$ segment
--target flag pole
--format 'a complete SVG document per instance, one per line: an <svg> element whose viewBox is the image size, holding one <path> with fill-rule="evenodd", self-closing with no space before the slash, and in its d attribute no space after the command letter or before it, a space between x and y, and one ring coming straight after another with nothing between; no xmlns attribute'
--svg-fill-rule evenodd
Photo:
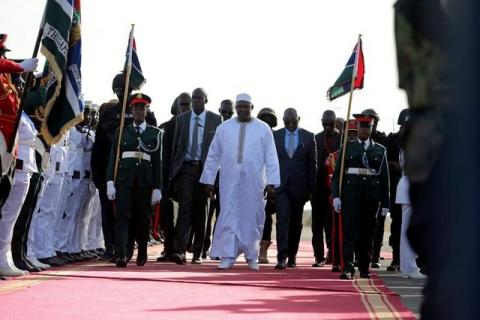
<svg viewBox="0 0 480 320"><path fill-rule="evenodd" d="M133 42L134 24L132 24L131 29L129 43L128 55L126 75L125 82L124 92L122 104L122 110L120 124L118 139L116 150L116 157L114 169L114 175L113 180L115 183L117 177L118 167L120 154L121 138L122 138L125 119L126 103L127 105L128 93L129 83L132 65L132 58Z"/></svg>
<svg viewBox="0 0 480 320"><path fill-rule="evenodd" d="M25 84L24 88L20 102L17 115L15 120L13 134L13 139L9 143L7 150L8 154L12 152L15 142L15 137L18 130L19 125L23 109L24 109L25 103L26 98L33 83L33 72L28 72L27 75ZM39 29L32 56L32 58L37 58L39 50L41 41L43 34L43 17L42 19L42 23Z"/></svg>
<svg viewBox="0 0 480 320"><path fill-rule="evenodd" d="M343 182L345 162L346 149L347 145L348 133L348 122L350 117L353 95L354 87L358 64L360 49L361 34L359 34L356 49L356 55L355 60L354 69L352 73L351 86L349 97L348 107L346 119L345 126L343 133L343 140L341 158L340 168L339 187L339 197L341 198Z"/></svg>

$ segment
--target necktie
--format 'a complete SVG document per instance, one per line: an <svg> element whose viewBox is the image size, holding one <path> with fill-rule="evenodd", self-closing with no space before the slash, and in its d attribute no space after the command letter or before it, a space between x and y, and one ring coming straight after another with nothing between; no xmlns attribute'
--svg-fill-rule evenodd
<svg viewBox="0 0 480 320"><path fill-rule="evenodd" d="M364 150L366 150L366 145L365 141L362 141L361 144Z"/></svg>
<svg viewBox="0 0 480 320"><path fill-rule="evenodd" d="M245 137L246 128L246 124L245 122L241 122L240 124L239 139L238 150L237 159L237 163L242 163L243 161L243 156Z"/></svg>
<svg viewBox="0 0 480 320"><path fill-rule="evenodd" d="M192 135L191 157L193 160L197 160L198 144L199 119L200 119L197 115L195 118L195 122Z"/></svg>
<svg viewBox="0 0 480 320"><path fill-rule="evenodd" d="M295 152L294 138L294 134L291 132L289 132L289 137L288 141L287 152L290 158L293 158L293 156Z"/></svg>
<svg viewBox="0 0 480 320"><path fill-rule="evenodd" d="M141 134L141 127L140 126L136 126L135 128L138 134Z"/></svg>

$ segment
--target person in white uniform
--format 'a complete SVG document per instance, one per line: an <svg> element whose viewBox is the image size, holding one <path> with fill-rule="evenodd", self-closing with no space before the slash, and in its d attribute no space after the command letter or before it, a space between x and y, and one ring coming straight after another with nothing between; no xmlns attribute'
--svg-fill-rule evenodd
<svg viewBox="0 0 480 320"><path fill-rule="evenodd" d="M25 113L22 113L19 125L18 132L19 143L18 146L18 155L16 161L16 166L13 186L1 210L0 229L0 275L7 276L19 276L27 274L29 272L18 269L15 265L12 258L11 245L15 223L19 215L28 192L32 173L37 172L37 168L33 144L38 133L33 123Z"/></svg>
<svg viewBox="0 0 480 320"><path fill-rule="evenodd" d="M280 179L279 164L275 145L271 129L264 122L252 117L251 112L253 108L251 97L247 94L238 94L235 107L238 116L225 122L218 127L210 147L200 182L206 185L207 192L211 197L214 193L214 184L217 173L220 169L220 202L221 213L215 229L211 252L211 257L221 257L220 269L228 269L232 267L239 255L243 253L250 269L259 270L257 260L260 241L262 237L265 218L265 196L274 197L274 188L280 186Z"/></svg>
<svg viewBox="0 0 480 320"><path fill-rule="evenodd" d="M409 194L409 182L407 176L405 176L403 170L405 162L403 149L402 151L401 149L399 157L399 162L402 169L402 176L397 186L396 203L402 205L402 219L400 241L400 271L404 277L416 279L423 279L427 277L424 274L420 273L420 269L417 265L416 260L417 256L410 244L407 236L407 232L412 212L412 207Z"/></svg>
<svg viewBox="0 0 480 320"><path fill-rule="evenodd" d="M30 229L28 243L28 257L34 257L42 263L54 266L64 265L66 261L57 257L55 249L56 243L56 228L57 222L61 216L59 216L59 206L62 199L62 191L64 187L65 177L66 149L65 145L68 134L62 140L50 147L50 161L46 171L44 171L44 175L45 179L42 186L32 220L32 225Z"/></svg>

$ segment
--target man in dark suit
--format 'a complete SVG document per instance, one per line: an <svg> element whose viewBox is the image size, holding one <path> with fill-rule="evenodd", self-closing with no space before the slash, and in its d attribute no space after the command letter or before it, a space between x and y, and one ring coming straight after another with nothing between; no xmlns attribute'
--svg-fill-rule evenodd
<svg viewBox="0 0 480 320"><path fill-rule="evenodd" d="M210 144L215 134L216 128L221 124L222 120L220 116L205 110L205 105L208 101L205 91L201 88L196 88L192 94L192 100L193 110L180 115L176 119L175 131L172 145L171 180L176 186L179 208L175 232L174 249L175 253L171 255L171 260L178 264L186 264L185 252L191 227L195 235L193 246L193 264L202 264L201 257L205 235L206 211L206 198L205 187L199 181L208 152Z"/></svg>
<svg viewBox="0 0 480 320"><path fill-rule="evenodd" d="M326 243L330 254L331 250L331 229L333 214L333 210L330 197L331 195L330 185L327 168L325 163L329 155L337 151L340 147L341 133L335 128L337 119L333 110L326 110L322 116L322 125L324 130L315 136L317 148L317 161L318 159L317 172L316 187L312 197L311 206L312 204L312 246L314 251L315 261L312 267L321 267L325 264L324 241L324 231ZM328 262L334 260L327 253L327 258ZM340 271L338 266L333 266L336 271Z"/></svg>
<svg viewBox="0 0 480 320"><path fill-rule="evenodd" d="M274 133L274 137L280 166L281 184L276 190L277 221L276 226L277 249L278 251L276 269L285 269L287 266L287 256L288 258L288 267L296 267L296 254L297 254L301 235L304 204L308 201L314 189L315 184L316 162L316 148L314 134L298 127L300 118L299 118L295 109L291 108L285 110L283 120L284 120L285 128L279 130Z"/></svg>
<svg viewBox="0 0 480 320"><path fill-rule="evenodd" d="M160 206L161 207L160 222L161 229L163 230L165 239L164 244L164 250L157 259L157 262L164 262L170 260L170 256L174 253L173 246L175 236L174 221L174 208L172 198L177 198L174 194L174 189L172 183L168 180L171 165L171 161L173 138L175 130L176 117L180 114L191 110L191 97L189 93L185 92L179 95L175 100L171 109L172 118L159 126L164 132L163 136L162 155L162 167L163 177L168 177L163 180L162 192L164 196L161 201Z"/></svg>

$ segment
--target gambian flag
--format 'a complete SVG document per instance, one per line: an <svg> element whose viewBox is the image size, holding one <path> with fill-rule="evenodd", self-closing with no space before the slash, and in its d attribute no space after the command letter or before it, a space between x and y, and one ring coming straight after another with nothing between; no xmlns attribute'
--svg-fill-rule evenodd
<svg viewBox="0 0 480 320"><path fill-rule="evenodd" d="M139 90L146 81L143 75L140 63L138 58L135 38L133 32L134 34L134 25L130 32L128 46L127 45L126 61L124 67L124 74L127 75L127 67L131 61L131 70L129 83L129 87L133 90Z"/></svg>
<svg viewBox="0 0 480 320"><path fill-rule="evenodd" d="M45 105L45 113L41 128L41 132L47 144L53 144L59 141L68 130L83 119L84 104L82 99L81 82L81 27L80 0L47 0L44 16L42 23L43 31L41 52L47 59L48 82L46 86Z"/></svg>
<svg viewBox="0 0 480 320"><path fill-rule="evenodd" d="M332 87L328 89L327 94L327 98L331 101L350 92L351 91L352 79L354 84L353 89L359 89L363 88L365 68L363 52L362 47L362 42L360 38L352 53L343 71ZM353 80L353 75L355 76Z"/></svg>

